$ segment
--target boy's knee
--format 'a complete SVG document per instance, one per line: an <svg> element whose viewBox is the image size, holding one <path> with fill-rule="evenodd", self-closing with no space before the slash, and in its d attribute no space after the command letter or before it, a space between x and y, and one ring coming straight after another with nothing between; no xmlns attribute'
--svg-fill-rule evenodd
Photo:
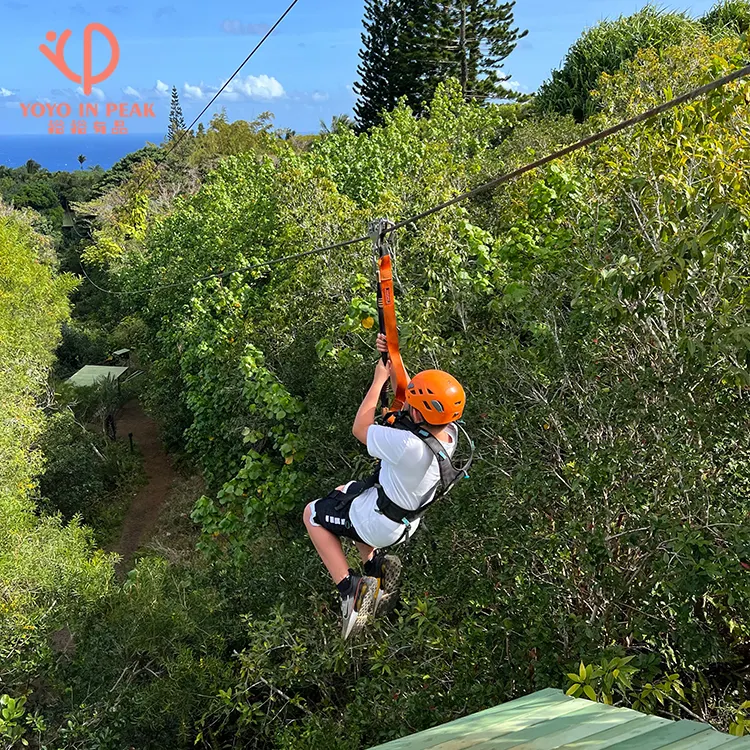
<svg viewBox="0 0 750 750"><path fill-rule="evenodd" d="M311 524L312 510L313 503L309 503L305 508L303 512L303 520L306 527L309 528Z"/></svg>

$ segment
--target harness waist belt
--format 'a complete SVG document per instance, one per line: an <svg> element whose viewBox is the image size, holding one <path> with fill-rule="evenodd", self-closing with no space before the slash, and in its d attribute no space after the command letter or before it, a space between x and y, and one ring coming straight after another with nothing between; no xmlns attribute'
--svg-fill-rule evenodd
<svg viewBox="0 0 750 750"><path fill-rule="evenodd" d="M386 494L380 484L376 485L378 493L377 504L378 510L391 521L401 524L405 521L410 522L424 515L426 508L417 510L409 510L402 508L393 502Z"/></svg>

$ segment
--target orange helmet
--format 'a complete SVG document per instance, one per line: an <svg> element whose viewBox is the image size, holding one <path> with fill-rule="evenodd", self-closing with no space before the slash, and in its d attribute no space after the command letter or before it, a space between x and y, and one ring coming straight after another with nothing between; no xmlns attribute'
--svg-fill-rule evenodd
<svg viewBox="0 0 750 750"><path fill-rule="evenodd" d="M438 425L448 424L461 418L464 408L466 399L464 390L460 383L452 376L444 371L436 370L429 370L418 373L411 381L406 388L406 401L409 405L418 410L429 424Z"/></svg>

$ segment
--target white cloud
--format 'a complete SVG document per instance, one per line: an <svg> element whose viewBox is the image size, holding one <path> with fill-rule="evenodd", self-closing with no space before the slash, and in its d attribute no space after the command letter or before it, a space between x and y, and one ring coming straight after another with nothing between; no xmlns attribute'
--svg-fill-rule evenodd
<svg viewBox="0 0 750 750"><path fill-rule="evenodd" d="M103 101L106 97L102 89L96 87L92 87L91 98L95 99L99 101ZM76 90L77 94L82 97L85 96L83 88L79 86Z"/></svg>
<svg viewBox="0 0 750 750"><path fill-rule="evenodd" d="M285 97L286 93L281 83L276 78L263 74L257 77L250 75L243 79L236 79L231 82L224 91L222 95L231 100L246 99L272 99Z"/></svg>
<svg viewBox="0 0 750 750"><path fill-rule="evenodd" d="M510 80L505 83L505 85L509 88L514 90L518 90L522 88L522 84L518 81L514 80Z"/></svg>
<svg viewBox="0 0 750 750"><path fill-rule="evenodd" d="M126 86L126 87L122 89L124 95L129 96L136 98L141 98L141 94L134 88L130 86Z"/></svg>
<svg viewBox="0 0 750 750"><path fill-rule="evenodd" d="M192 99L199 100L204 98L204 93L200 86L192 86L186 82L183 87L183 91L186 97Z"/></svg>
<svg viewBox="0 0 750 750"><path fill-rule="evenodd" d="M13 96L13 92L3 87L0 87L0 97L8 97Z"/></svg>
<svg viewBox="0 0 750 750"><path fill-rule="evenodd" d="M329 99L329 95L324 92L314 91L311 96L312 101L318 103L327 101Z"/></svg>
<svg viewBox="0 0 750 750"><path fill-rule="evenodd" d="M154 92L159 96L169 96L170 87L165 83L158 79L154 88Z"/></svg>

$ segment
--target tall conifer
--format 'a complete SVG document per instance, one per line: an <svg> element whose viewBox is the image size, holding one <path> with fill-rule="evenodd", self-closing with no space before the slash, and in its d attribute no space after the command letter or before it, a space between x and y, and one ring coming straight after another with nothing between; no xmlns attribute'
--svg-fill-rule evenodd
<svg viewBox="0 0 750 750"><path fill-rule="evenodd" d="M467 99L515 98L517 94L503 85L511 78L501 72L503 62L527 33L514 27L513 9L515 1L483 0L366 0L359 82L354 86L359 98L355 107L358 129L363 130L382 122L382 113L394 108L400 98L404 97L415 112L421 112L432 98L439 83L450 77L458 78Z"/></svg>
<svg viewBox="0 0 750 750"><path fill-rule="evenodd" d="M364 130L381 122L382 112L391 110L397 103L402 85L402 74L399 70L397 39L398 22L397 17L398 9L396 0L365 0L364 33L361 35L363 46L359 53L361 63L358 68L360 80L354 87L359 99L354 109L358 128Z"/></svg>
<svg viewBox="0 0 750 750"><path fill-rule="evenodd" d="M173 85L169 119L168 134L168 140L173 142L185 129L185 123L179 99L177 88Z"/></svg>

